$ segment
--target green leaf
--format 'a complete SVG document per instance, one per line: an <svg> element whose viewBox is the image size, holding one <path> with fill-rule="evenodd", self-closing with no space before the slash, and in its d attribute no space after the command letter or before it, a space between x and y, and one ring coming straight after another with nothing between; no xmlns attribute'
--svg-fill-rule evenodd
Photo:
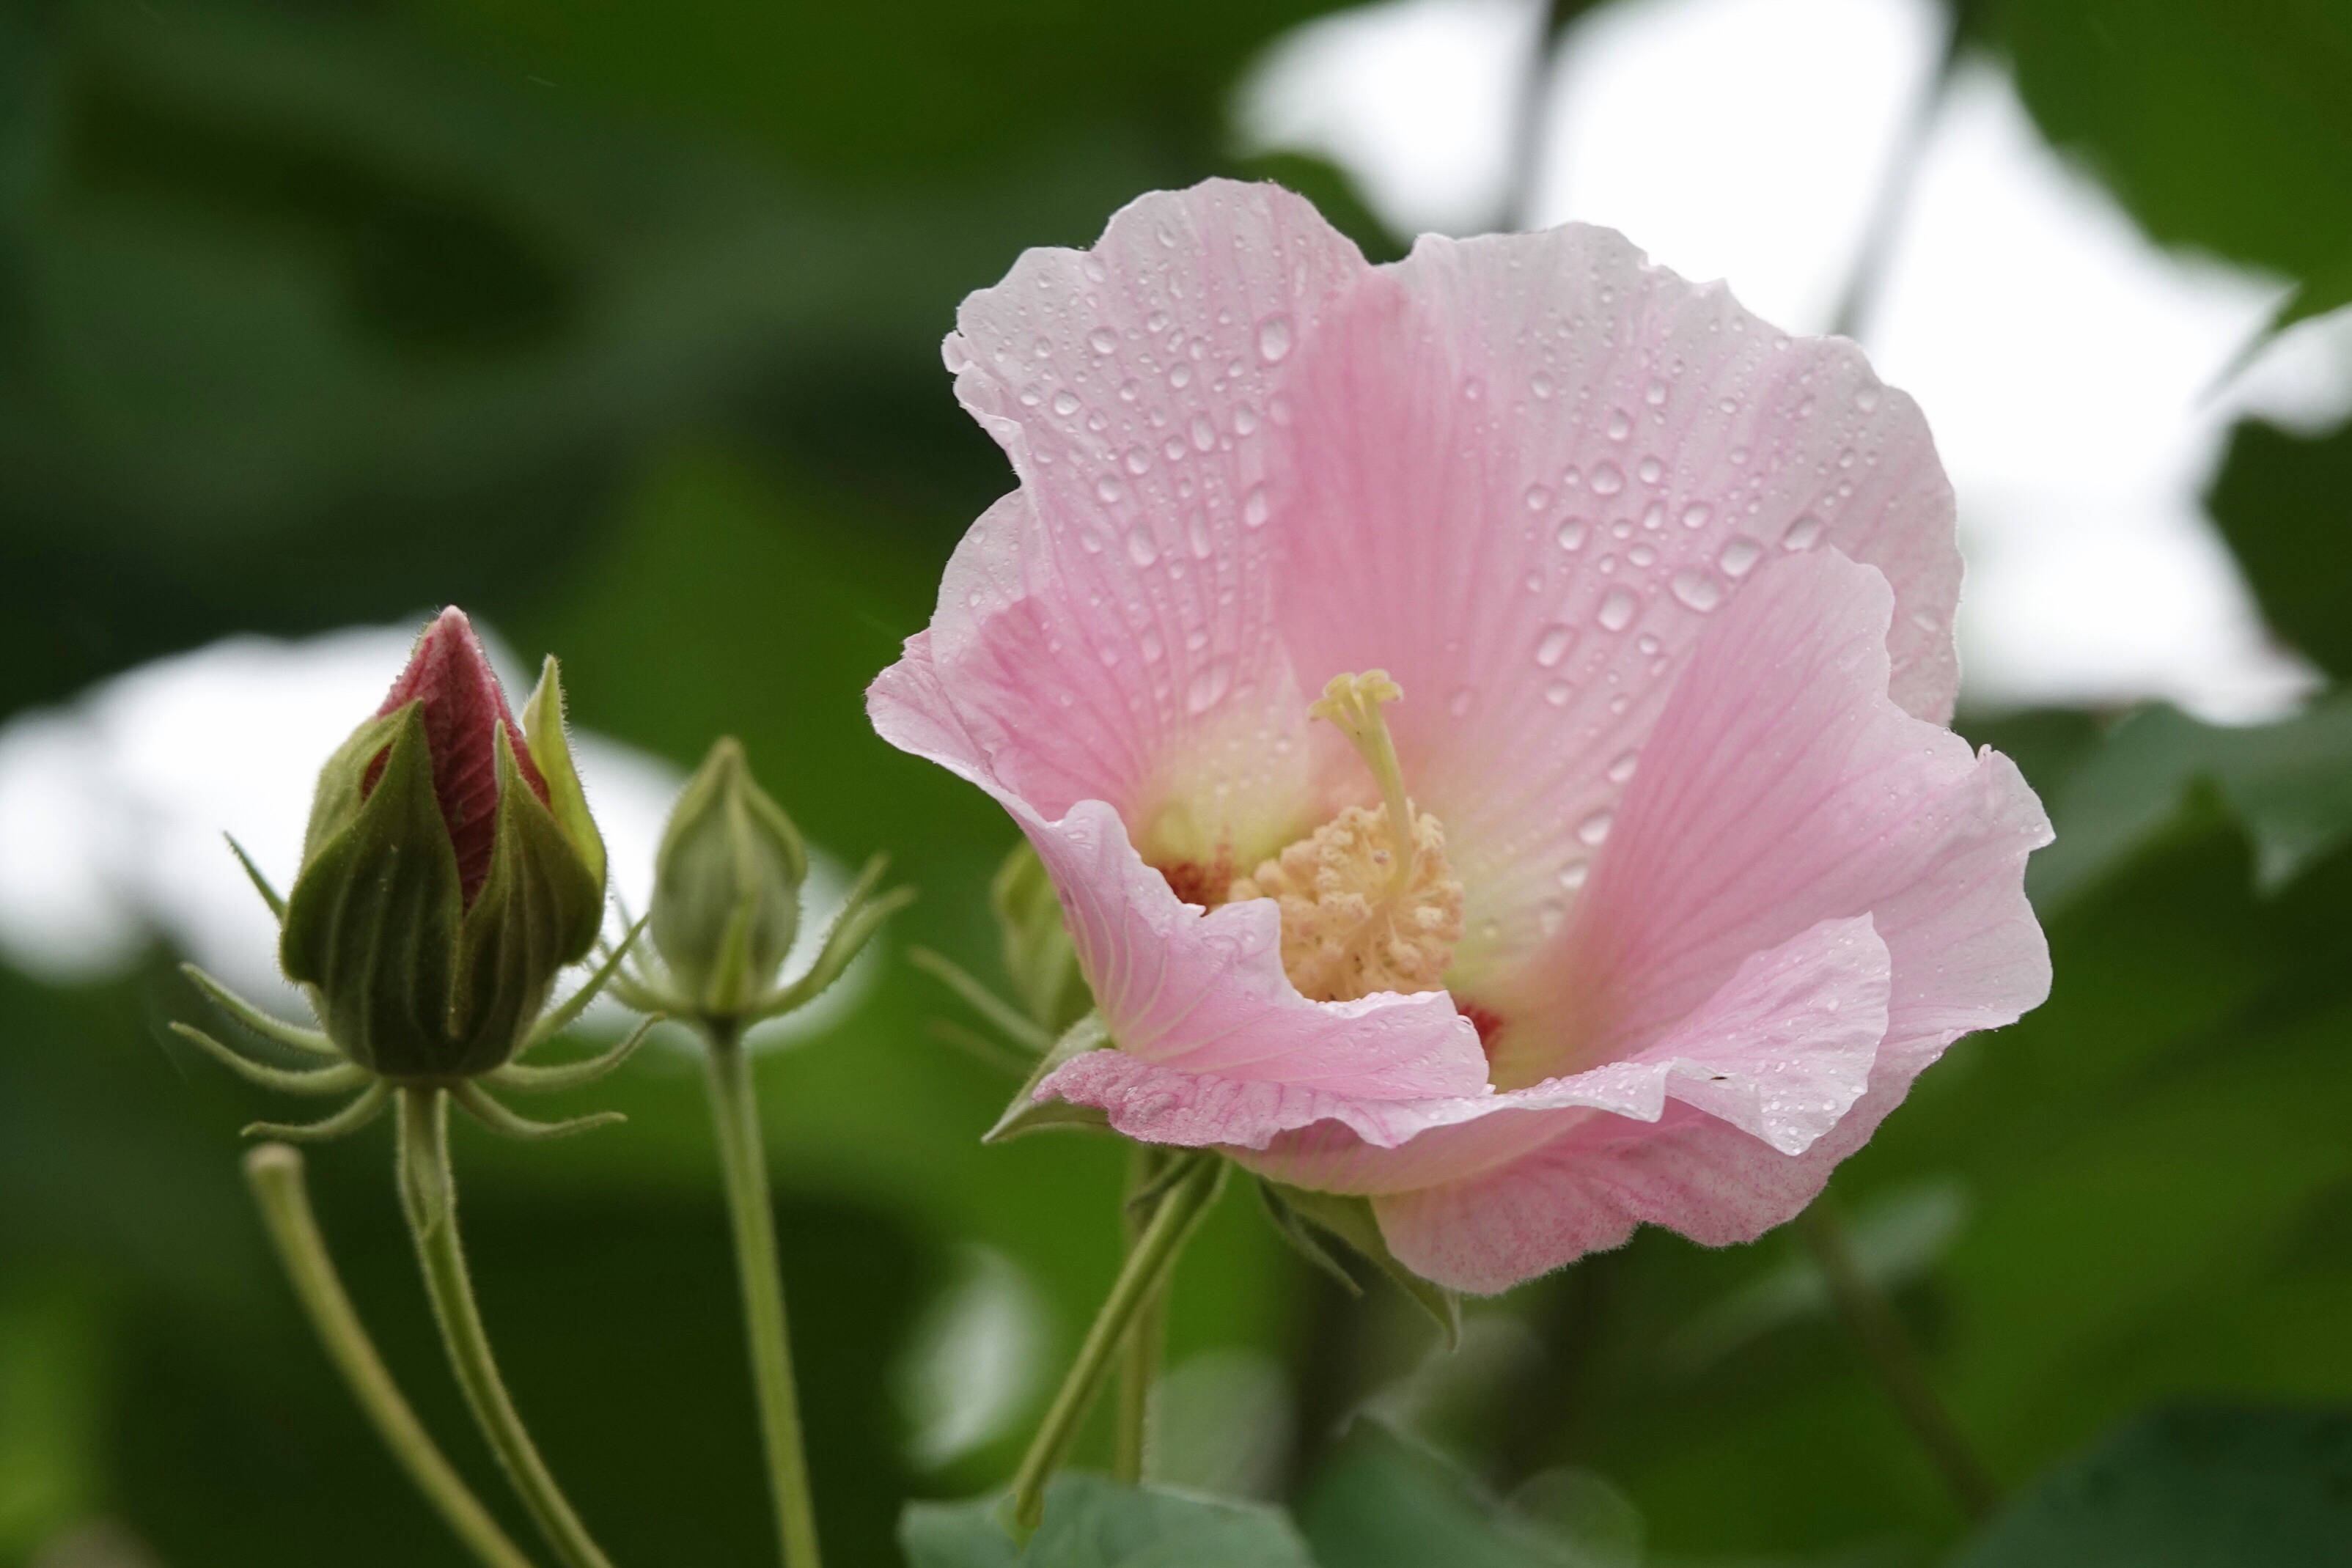
<svg viewBox="0 0 2352 1568"><path fill-rule="evenodd" d="M1056 1478L1048 1490L1043 1521L1025 1549L1017 1547L998 1521L1002 1501L992 1497L963 1503L910 1503L901 1518L900 1542L913 1568L1317 1568L1289 1518L1276 1508L1150 1487L1128 1487L1095 1475L1070 1473Z"/></svg>
<svg viewBox="0 0 2352 1568"><path fill-rule="evenodd" d="M2172 1409L2133 1422L2086 1456L2056 1468L2014 1501L1979 1537L1952 1558L1952 1568L2345 1568L2352 1563L2352 1409L2217 1408Z"/></svg>
<svg viewBox="0 0 2352 1568"><path fill-rule="evenodd" d="M2296 718L2268 726L2237 728L2209 726L2164 705L2148 707L2124 720L2100 747L2074 768L2050 805L2057 841L2031 862L2026 883L2038 907L2049 912L2064 905L2116 870L2180 814L2195 789L2210 787L2245 830L2255 849L2257 886L2274 893L2352 835L2352 692L2321 702Z"/></svg>
<svg viewBox="0 0 2352 1568"><path fill-rule="evenodd" d="M2100 175L2153 238L2305 280L2329 276L2352 252L2352 8L2303 0L2003 0L1991 18L1993 38L2012 58L2022 98L2047 137Z"/></svg>
<svg viewBox="0 0 2352 1568"><path fill-rule="evenodd" d="M1414 1273L1397 1260L1388 1247L1369 1197L1318 1192L1268 1181L1261 1184L1280 1228L1282 1213L1272 1207L1278 1202L1289 1214L1335 1236L1376 1266L1439 1326L1449 1350L1459 1345L1461 1333L1460 1301L1454 1292Z"/></svg>
<svg viewBox="0 0 2352 1568"><path fill-rule="evenodd" d="M2345 612L2352 589L2352 528L2347 528L2343 498L2352 492L2352 423L2319 438L2301 436L2251 420L2237 425L2207 499L2208 508L2243 569L2270 627L2339 681L2352 680L2352 617Z"/></svg>
<svg viewBox="0 0 2352 1568"><path fill-rule="evenodd" d="M1605 1548L1593 1552L1511 1509L1441 1456L1376 1421L1359 1420L1298 1500L1299 1521L1322 1568L1615 1568L1633 1559Z"/></svg>

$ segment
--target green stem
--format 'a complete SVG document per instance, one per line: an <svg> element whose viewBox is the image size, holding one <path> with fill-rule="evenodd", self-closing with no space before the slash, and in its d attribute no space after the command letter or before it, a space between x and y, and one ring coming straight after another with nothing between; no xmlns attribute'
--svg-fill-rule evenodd
<svg viewBox="0 0 2352 1568"><path fill-rule="evenodd" d="M733 1233L748 1343L779 1535L786 1568L820 1568L820 1548L798 1406L772 1210L751 1064L736 1028L707 1023L709 1083L726 1197Z"/></svg>
<svg viewBox="0 0 2352 1568"><path fill-rule="evenodd" d="M1188 1167L1168 1186L1150 1221L1126 1256L1122 1268L1014 1476L1013 1492L1015 1525L1033 1531L1042 1519L1045 1486L1067 1453L1113 1360L1147 1305L1161 1292L1186 1242L1219 1194L1228 1167L1221 1155L1201 1150L1177 1155Z"/></svg>
<svg viewBox="0 0 2352 1568"><path fill-rule="evenodd" d="M1118 1386L1111 1473L1114 1479L1132 1486L1144 1480L1148 1466L1152 1398L1164 1352L1168 1294L1164 1287L1151 1294L1139 1312L1122 1349ZM1158 1199L1148 1208L1138 1201L1164 1169L1165 1153L1153 1145L1136 1145L1131 1153L1127 1204L1123 1206L1128 1248L1131 1250L1139 1244Z"/></svg>
<svg viewBox="0 0 2352 1568"><path fill-rule="evenodd" d="M499 1373L472 1290L457 1225L456 1194L447 1149L447 1096L439 1088L404 1086L397 1091L400 1192L433 1307L454 1371L478 1424L529 1513L567 1568L612 1568L550 1473L517 1411Z"/></svg>
<svg viewBox="0 0 2352 1568"><path fill-rule="evenodd" d="M247 1177L286 1273L325 1350L386 1447L444 1521L485 1568L533 1568L529 1560L505 1533L442 1455L398 1389L362 1324L337 1274L307 1197L300 1153L287 1145L270 1142L252 1149L244 1161Z"/></svg>
<svg viewBox="0 0 2352 1568"><path fill-rule="evenodd" d="M2000 1490L1936 1393L1916 1350L1886 1298L1860 1266L1845 1228L1826 1194L1801 1214L1796 1226L1828 1282L1833 1303L1874 1369L1894 1406L1967 1518L1979 1522L1991 1514L2000 1503Z"/></svg>

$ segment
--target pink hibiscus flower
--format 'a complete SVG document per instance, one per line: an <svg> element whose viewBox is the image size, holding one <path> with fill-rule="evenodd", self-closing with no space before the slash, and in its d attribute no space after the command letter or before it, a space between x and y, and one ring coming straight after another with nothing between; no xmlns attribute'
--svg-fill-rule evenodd
<svg viewBox="0 0 2352 1568"><path fill-rule="evenodd" d="M1061 1064L1035 1093L1097 1108L1134 1139L1223 1149L1245 1166L1295 1186L1368 1197L1395 1257L1441 1284L1495 1291L1658 1223L1710 1244L1748 1239L1800 1210L1954 1039L2014 1019L2047 994L2046 945L2021 890L2025 856L2051 837L2041 806L2011 763L1951 735L1958 563L1951 494L1916 404L1881 385L1849 341L1792 339L1590 225L1460 242L1425 236L1404 262L1372 267L1305 202L1274 186L1213 183L1132 203L1091 251L1030 250L1001 285L970 297L944 349L961 401L1008 452L1021 485L976 522L948 566L933 621L868 693L880 734L981 785L1011 811L1048 868L1112 1044Z"/></svg>

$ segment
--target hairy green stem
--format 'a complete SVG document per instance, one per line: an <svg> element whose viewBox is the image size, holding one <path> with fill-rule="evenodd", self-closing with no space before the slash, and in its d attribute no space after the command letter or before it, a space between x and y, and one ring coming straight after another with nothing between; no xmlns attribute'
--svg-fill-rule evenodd
<svg viewBox="0 0 2352 1568"><path fill-rule="evenodd" d="M1140 1309L1122 1350L1118 1385L1111 1474L1114 1479L1131 1485L1144 1480L1148 1469L1153 1396L1164 1353L1168 1290L1165 1286L1151 1294ZM1143 1201L1165 1169L1166 1152L1150 1145L1136 1145L1131 1152L1128 1195L1124 1216L1128 1249L1131 1250L1139 1243L1158 1200Z"/></svg>
<svg viewBox="0 0 2352 1568"><path fill-rule="evenodd" d="M1934 1390L1916 1348L1887 1299L1860 1266L1845 1228L1826 1194L1800 1215L1796 1227L1826 1279L1834 1304L1906 1425L1968 1519L1980 1522L2000 1505L2000 1490Z"/></svg>
<svg viewBox="0 0 2352 1568"><path fill-rule="evenodd" d="M245 1171L264 1222L291 1285L325 1350L394 1458L446 1524L485 1568L533 1568L529 1560L509 1539L436 1446L398 1388L368 1336L335 1270L308 1198L300 1154L286 1144L271 1143L256 1147L244 1159Z"/></svg>
<svg viewBox="0 0 2352 1568"><path fill-rule="evenodd" d="M567 1568L612 1568L609 1561L589 1535L531 1440L499 1373L474 1295L458 1231L456 1196L447 1147L447 1095L439 1088L404 1086L397 1091L400 1192L428 1292L456 1376L482 1432L528 1511Z"/></svg>
<svg viewBox="0 0 2352 1568"><path fill-rule="evenodd" d="M706 1024L708 1076L727 1203L731 1223L749 1348L779 1535L786 1568L820 1568L820 1547L798 1406L772 1210L751 1064L738 1029Z"/></svg>
<svg viewBox="0 0 2352 1568"><path fill-rule="evenodd" d="M1168 1183L1148 1224L1126 1255L1122 1268L1016 1472L1013 1489L1014 1523L1023 1531L1034 1531L1042 1518L1045 1483L1062 1463L1116 1356L1146 1308L1161 1292L1186 1242L1218 1196L1228 1167L1222 1156L1202 1150L1173 1155L1184 1167Z"/></svg>

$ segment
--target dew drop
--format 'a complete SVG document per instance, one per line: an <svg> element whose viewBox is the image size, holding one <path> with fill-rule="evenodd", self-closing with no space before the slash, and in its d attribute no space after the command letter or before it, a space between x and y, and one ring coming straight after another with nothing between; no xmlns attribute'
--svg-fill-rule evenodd
<svg viewBox="0 0 2352 1568"><path fill-rule="evenodd" d="M1645 509L1641 519L1641 526L1644 530L1655 532L1663 528L1665 514L1664 503L1654 501Z"/></svg>
<svg viewBox="0 0 2352 1568"><path fill-rule="evenodd" d="M1882 388L1874 382L1864 384L1856 390L1853 400L1855 407L1860 411L1866 413L1874 411L1881 401Z"/></svg>
<svg viewBox="0 0 2352 1568"><path fill-rule="evenodd" d="M1675 574L1670 583L1670 590L1677 600L1690 609L1703 613L1710 612L1722 601L1722 589L1713 577L1703 570L1687 570Z"/></svg>
<svg viewBox="0 0 2352 1568"><path fill-rule="evenodd" d="M1643 458L1637 467L1637 475L1644 485L1655 485L1663 476L1663 465L1659 459L1653 456Z"/></svg>
<svg viewBox="0 0 2352 1568"><path fill-rule="evenodd" d="M1147 317L1145 323L1146 330L1156 335L1163 331L1169 327L1171 319L1165 310L1155 310Z"/></svg>
<svg viewBox="0 0 2352 1568"><path fill-rule="evenodd" d="M1154 564L1160 557L1155 538L1148 526L1139 525L1129 532L1127 541L1127 550L1131 560L1139 567L1147 568Z"/></svg>
<svg viewBox="0 0 2352 1568"><path fill-rule="evenodd" d="M1604 462L1595 467L1591 477L1591 487L1596 495L1608 496L1619 493L1624 486L1624 475L1613 463Z"/></svg>
<svg viewBox="0 0 2352 1568"><path fill-rule="evenodd" d="M1554 496L1551 490L1540 484L1528 486L1523 495L1524 504L1530 512L1541 513L1550 506Z"/></svg>
<svg viewBox="0 0 2352 1568"><path fill-rule="evenodd" d="M1543 692L1544 700L1549 705L1557 707L1565 706L1573 695L1571 686L1565 681L1555 681L1546 685Z"/></svg>
<svg viewBox="0 0 2352 1568"><path fill-rule="evenodd" d="M1212 553L1213 542L1204 512L1196 508L1189 514L1187 520L1187 537L1192 552L1196 559L1206 559Z"/></svg>
<svg viewBox="0 0 2352 1568"><path fill-rule="evenodd" d="M1254 434L1258 426L1258 417L1255 410L1245 403L1235 408L1233 418L1234 434L1238 436L1246 437Z"/></svg>
<svg viewBox="0 0 2352 1568"><path fill-rule="evenodd" d="M1256 333L1258 352L1263 361L1268 364L1277 363L1286 358L1292 348L1293 333L1291 319L1286 314L1278 313L1268 317L1259 323Z"/></svg>
<svg viewBox="0 0 2352 1568"><path fill-rule="evenodd" d="M1810 514L1802 515L1791 524L1781 540L1784 550L1794 552L1808 550L1820 541L1824 527L1819 518Z"/></svg>
<svg viewBox="0 0 2352 1568"><path fill-rule="evenodd" d="M1657 559L1657 550L1646 544L1639 544L1628 550L1627 557L1633 566L1644 569L1654 564Z"/></svg>
<svg viewBox="0 0 2352 1568"><path fill-rule="evenodd" d="M1118 344L1117 335L1108 327L1098 327L1089 334L1088 342L1097 355L1109 355L1116 350Z"/></svg>
<svg viewBox="0 0 2352 1568"><path fill-rule="evenodd" d="M1565 923L1567 913L1566 905L1559 900L1547 900L1538 907L1538 921L1539 936L1548 938L1555 935Z"/></svg>
<svg viewBox="0 0 2352 1568"><path fill-rule="evenodd" d="M1633 595L1622 588L1611 591L1603 600L1598 611L1596 619L1604 629L1613 632L1622 631L1630 624L1637 610L1637 604Z"/></svg>
<svg viewBox="0 0 2352 1568"><path fill-rule="evenodd" d="M1607 776L1612 782L1622 784L1627 782L1633 776L1638 765L1638 753L1631 749L1619 755L1610 765L1607 770Z"/></svg>
<svg viewBox="0 0 2352 1568"><path fill-rule="evenodd" d="M1556 388L1549 373L1538 371L1531 378L1530 390L1538 401L1549 400Z"/></svg>
<svg viewBox="0 0 2352 1568"><path fill-rule="evenodd" d="M1597 846L1605 841L1613 823L1613 812L1606 809L1591 813L1577 827L1577 838L1588 846Z"/></svg>
<svg viewBox="0 0 2352 1568"><path fill-rule="evenodd" d="M1193 378L1192 367L1186 363L1179 363L1170 371L1168 379L1171 388L1180 391L1189 386Z"/></svg>
<svg viewBox="0 0 2352 1568"><path fill-rule="evenodd" d="M1664 381L1653 379L1645 392L1645 402L1652 407L1661 406L1665 402L1668 393L1668 389Z"/></svg>
<svg viewBox="0 0 2352 1568"><path fill-rule="evenodd" d="M1717 558L1717 564L1727 575L1737 580L1753 568L1762 552L1762 546L1751 538L1738 535L1727 543Z"/></svg>
<svg viewBox="0 0 2352 1568"><path fill-rule="evenodd" d="M1682 523L1686 528L1696 529L1704 528L1712 518L1713 510L1710 505L1705 502L1694 502L1685 507L1681 517Z"/></svg>
<svg viewBox="0 0 2352 1568"><path fill-rule="evenodd" d="M1056 414L1066 418L1075 414L1080 407L1080 402L1076 394L1066 389L1055 393L1052 402L1053 410Z"/></svg>
<svg viewBox="0 0 2352 1568"><path fill-rule="evenodd" d="M1023 388L1018 396L1018 401L1025 407L1036 407L1043 400L1041 392L1034 386Z"/></svg>
<svg viewBox="0 0 2352 1568"><path fill-rule="evenodd" d="M1589 877L1589 862L1580 859L1570 862L1558 872L1557 880L1562 888L1571 891L1580 888Z"/></svg>
<svg viewBox="0 0 2352 1568"><path fill-rule="evenodd" d="M1139 645L1144 660L1148 663L1157 663L1163 655L1164 650L1162 643L1156 632L1146 631L1139 639Z"/></svg>
<svg viewBox="0 0 2352 1568"><path fill-rule="evenodd" d="M1447 706L1450 715L1458 719L1467 716L1475 704L1476 693L1475 687L1465 685L1455 689L1449 698Z"/></svg>
<svg viewBox="0 0 2352 1568"><path fill-rule="evenodd" d="M1209 632L1204 629L1196 627L1186 634L1185 645L1189 652L1198 653L1207 646L1209 640Z"/></svg>
<svg viewBox="0 0 2352 1568"><path fill-rule="evenodd" d="M1619 409L1612 411L1606 423L1605 433L1610 440L1622 441L1629 436L1632 426L1631 417L1624 410Z"/></svg>
<svg viewBox="0 0 2352 1568"><path fill-rule="evenodd" d="M1222 700L1230 687L1232 680L1232 667L1229 661L1218 659L1194 673L1187 685L1186 699L1189 713L1195 716L1204 713Z"/></svg>
<svg viewBox="0 0 2352 1568"><path fill-rule="evenodd" d="M1576 628L1563 624L1554 624L1544 632L1538 643L1535 654L1537 664L1542 668L1551 668L1559 664L1572 645L1577 636Z"/></svg>
<svg viewBox="0 0 2352 1568"><path fill-rule="evenodd" d="M1589 523L1583 518L1570 517L1561 524L1556 533L1557 542L1562 549L1572 551L1580 549L1588 536Z"/></svg>
<svg viewBox="0 0 2352 1568"><path fill-rule="evenodd" d="M1193 446L1200 452L1206 453L1212 450L1215 444L1217 433L1213 423L1206 413L1196 413L1191 423L1191 436Z"/></svg>
<svg viewBox="0 0 2352 1568"><path fill-rule="evenodd" d="M1124 497L1124 486L1116 476L1106 474L1097 480L1096 490L1098 499L1105 504L1116 504Z"/></svg>
<svg viewBox="0 0 2352 1568"><path fill-rule="evenodd" d="M1244 498L1242 509L1242 518L1245 528L1255 528L1262 527L1270 517L1270 503L1264 485L1251 488Z"/></svg>

